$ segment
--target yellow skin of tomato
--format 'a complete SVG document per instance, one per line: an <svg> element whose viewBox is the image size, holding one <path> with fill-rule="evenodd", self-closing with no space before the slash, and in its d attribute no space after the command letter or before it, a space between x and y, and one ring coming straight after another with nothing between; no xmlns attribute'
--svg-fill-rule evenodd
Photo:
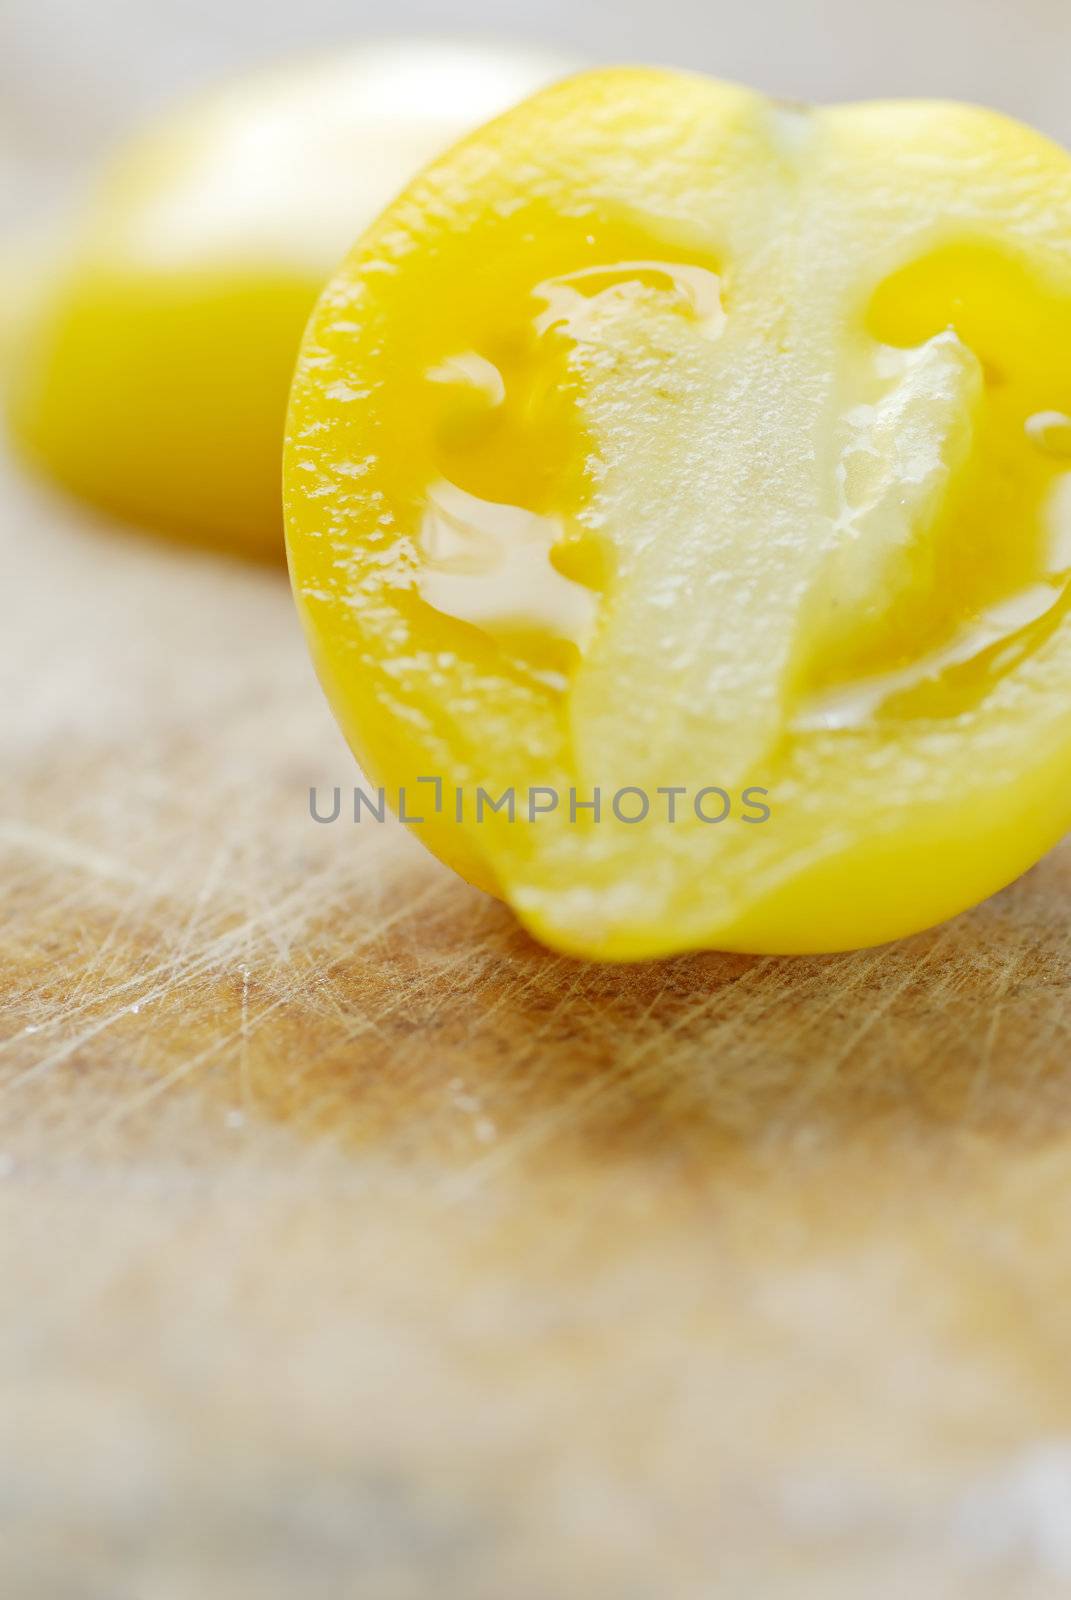
<svg viewBox="0 0 1071 1600"><path fill-rule="evenodd" d="M81 223L28 301L9 283L17 315L4 340L9 416L16 440L42 470L81 495L130 520L247 554L281 560L280 454L288 391L301 335L317 296L351 241L423 165L464 133L565 70L561 63L517 49L415 42L377 45L269 72L216 91L149 129L121 153L96 189Z"/></svg>
<svg viewBox="0 0 1071 1600"><path fill-rule="evenodd" d="M421 821L413 831L446 862L507 901L540 940L577 955L630 960L699 947L770 953L823 952L880 943L938 923L1003 886L1040 858L1071 822L1071 158L1033 131L979 108L903 101L816 109L778 105L746 90L666 70L617 69L582 75L544 92L466 140L420 176L358 243L321 298L302 345L288 420L284 488L291 579L322 684L365 773ZM689 795L672 824L661 802L640 825L568 810L568 789L587 799L594 789L682 787ZM497 797L507 788L551 787L563 802L546 815L471 814L478 787ZM697 820L689 796L711 784L731 794L733 814L715 827ZM737 802L747 785L767 790L768 820L749 825ZM432 809L432 776L447 786L442 810Z"/></svg>

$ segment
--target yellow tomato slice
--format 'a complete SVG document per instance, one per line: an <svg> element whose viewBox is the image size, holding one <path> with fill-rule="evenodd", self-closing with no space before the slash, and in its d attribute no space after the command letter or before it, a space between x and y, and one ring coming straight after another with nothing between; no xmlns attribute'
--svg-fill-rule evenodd
<svg viewBox="0 0 1071 1600"><path fill-rule="evenodd" d="M1006 883L1045 852L1071 822L1071 158L1036 134L997 115L954 105L895 103L806 110L680 72L615 68L551 88L468 139L416 181L362 239L323 295L306 336L292 395L285 468L288 544L295 592L330 703L367 773L404 807L425 843L472 880L504 896L536 935L564 951L626 959L700 946L780 952L829 950L878 942L939 922Z"/></svg>

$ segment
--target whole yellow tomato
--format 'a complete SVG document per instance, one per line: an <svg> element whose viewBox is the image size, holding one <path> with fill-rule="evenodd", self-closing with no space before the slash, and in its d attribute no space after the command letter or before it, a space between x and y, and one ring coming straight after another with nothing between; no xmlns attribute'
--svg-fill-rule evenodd
<svg viewBox="0 0 1071 1600"><path fill-rule="evenodd" d="M133 520L255 554L281 558L280 461L287 392L303 327L322 285L346 249L421 166L468 130L565 70L561 63L517 48L400 41L349 51L329 60L282 68L217 91L152 127L120 154L92 197L80 226L45 279L9 351L9 413L17 440L43 469L79 493Z"/></svg>

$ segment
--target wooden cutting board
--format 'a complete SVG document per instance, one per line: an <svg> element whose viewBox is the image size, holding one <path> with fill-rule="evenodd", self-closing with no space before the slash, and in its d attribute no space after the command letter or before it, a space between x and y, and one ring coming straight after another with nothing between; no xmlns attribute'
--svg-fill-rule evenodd
<svg viewBox="0 0 1071 1600"><path fill-rule="evenodd" d="M935 932L880 951L800 961L701 955L632 968L582 964L544 951L395 827L317 826L308 815L308 786L353 783L354 770L313 680L283 578L120 531L9 473L2 488L4 584L3 1067L0 1197L3 1593L20 1600L293 1600L293 1596L529 1600L1066 1595L1071 1584L1071 856L1065 848L990 903Z"/></svg>

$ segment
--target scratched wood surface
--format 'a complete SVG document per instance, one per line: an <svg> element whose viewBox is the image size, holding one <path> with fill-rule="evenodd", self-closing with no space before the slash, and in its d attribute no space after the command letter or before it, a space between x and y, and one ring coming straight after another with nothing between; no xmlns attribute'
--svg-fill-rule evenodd
<svg viewBox="0 0 1071 1600"><path fill-rule="evenodd" d="M550 955L393 827L319 827L307 816L308 785L353 782L353 771L311 675L282 576L136 538L6 471L2 494L4 734L0 1315L0 1590L18 1600L266 1600L368 1595L373 1600L698 1600L702 1597L1060 1596L1071 1586L1071 853L1059 851L1004 894L945 928L882 951L799 961L701 955L628 969L581 964Z"/></svg>

